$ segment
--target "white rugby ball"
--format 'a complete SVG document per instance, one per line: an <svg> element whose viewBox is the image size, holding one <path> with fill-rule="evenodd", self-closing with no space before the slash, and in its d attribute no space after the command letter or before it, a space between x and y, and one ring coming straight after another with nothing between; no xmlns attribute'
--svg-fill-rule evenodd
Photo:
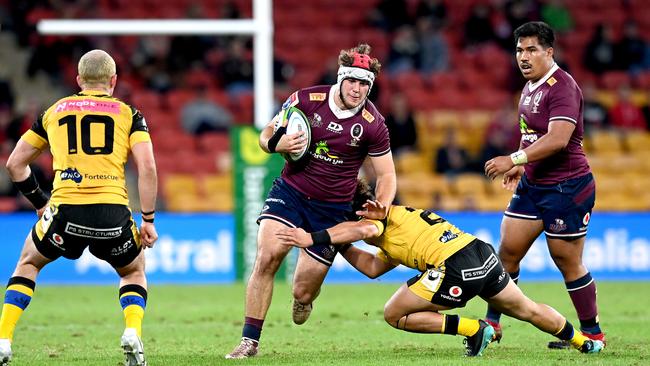
<svg viewBox="0 0 650 366"><path fill-rule="evenodd" d="M301 131L305 132L304 136L307 140L307 143L301 151L297 153L282 153L282 156L287 160L291 162L295 162L303 158L307 152L311 142L311 133L310 124L304 113L296 107L291 107L285 111L283 120L286 121L286 134L294 134Z"/></svg>

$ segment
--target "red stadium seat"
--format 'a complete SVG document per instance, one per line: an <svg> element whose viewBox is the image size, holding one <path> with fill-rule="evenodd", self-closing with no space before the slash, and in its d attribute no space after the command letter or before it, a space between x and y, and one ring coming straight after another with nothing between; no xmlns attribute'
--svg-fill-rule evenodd
<svg viewBox="0 0 650 366"><path fill-rule="evenodd" d="M604 88L612 90L617 89L622 86L631 86L631 79L628 73L621 71L611 71L605 73L600 76L600 86Z"/></svg>

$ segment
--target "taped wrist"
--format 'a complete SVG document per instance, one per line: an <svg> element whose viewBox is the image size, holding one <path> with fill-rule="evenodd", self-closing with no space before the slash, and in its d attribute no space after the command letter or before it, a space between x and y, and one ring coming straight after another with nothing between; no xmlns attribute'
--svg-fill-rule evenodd
<svg viewBox="0 0 650 366"><path fill-rule="evenodd" d="M41 190L35 177L32 171L26 180L19 182L14 182L15 185L19 190L30 202L37 209L44 207L47 203L49 199L45 193Z"/></svg>
<svg viewBox="0 0 650 366"><path fill-rule="evenodd" d="M312 246L321 245L331 245L331 238L327 230L320 230L322 231L312 232L311 235L313 243Z"/></svg>
<svg viewBox="0 0 650 366"><path fill-rule="evenodd" d="M517 166L526 164L528 161L527 154L522 149L511 154L510 157L513 164Z"/></svg>
<svg viewBox="0 0 650 366"><path fill-rule="evenodd" d="M271 153L275 153L277 145L280 139L286 132L286 126L285 126L278 128L278 129L268 141L267 145L268 149Z"/></svg>

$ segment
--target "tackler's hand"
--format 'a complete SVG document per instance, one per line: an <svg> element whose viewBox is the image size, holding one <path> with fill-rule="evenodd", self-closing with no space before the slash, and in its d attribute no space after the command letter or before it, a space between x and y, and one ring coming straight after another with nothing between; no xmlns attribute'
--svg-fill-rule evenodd
<svg viewBox="0 0 650 366"><path fill-rule="evenodd" d="M279 239L280 244L284 245L293 246L297 247L304 248L311 246L313 242L311 235L301 228L284 228L277 231L275 235Z"/></svg>
<svg viewBox="0 0 650 366"><path fill-rule="evenodd" d="M364 210L356 211L356 214L364 218L376 220L383 220L387 216L388 212L388 207L384 205L378 200L368 200L363 205Z"/></svg>

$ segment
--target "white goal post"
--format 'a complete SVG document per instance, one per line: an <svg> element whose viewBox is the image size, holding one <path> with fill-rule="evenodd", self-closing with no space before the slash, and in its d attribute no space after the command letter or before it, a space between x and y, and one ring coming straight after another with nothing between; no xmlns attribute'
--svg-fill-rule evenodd
<svg viewBox="0 0 650 366"><path fill-rule="evenodd" d="M131 19L100 20L90 19L50 19L38 21L37 31L42 34L67 35L204 35L253 35L254 99L254 123L257 128L263 128L271 119L273 111L273 43L272 0L253 0L253 19L195 20Z"/></svg>

